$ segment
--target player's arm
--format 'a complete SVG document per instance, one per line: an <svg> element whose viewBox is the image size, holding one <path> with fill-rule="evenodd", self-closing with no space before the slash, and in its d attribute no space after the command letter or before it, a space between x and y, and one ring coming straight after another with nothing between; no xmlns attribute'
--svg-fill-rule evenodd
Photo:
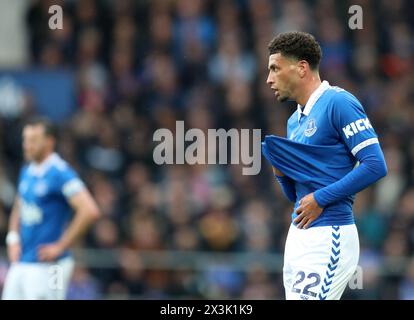
<svg viewBox="0 0 414 320"><path fill-rule="evenodd" d="M276 179L281 187L282 190L284 194L291 202L295 202L296 200L296 192L294 182L293 180L286 176L279 170L273 166L272 165L273 172Z"/></svg>
<svg viewBox="0 0 414 320"><path fill-rule="evenodd" d="M352 154L360 164L340 180L315 192L314 197L319 206L324 207L334 202L355 194L363 190L383 177L387 174L387 168L383 153L376 134L361 105L354 97L344 94L338 94L333 106L331 115L332 123L339 133L340 138Z"/></svg>
<svg viewBox="0 0 414 320"><path fill-rule="evenodd" d="M295 187L294 180L286 175L280 170L275 166L278 166L272 158L269 151L269 147L266 142L262 142L262 153L271 164L272 166L273 173L281 188L286 198L292 202L296 202L296 191Z"/></svg>
<svg viewBox="0 0 414 320"><path fill-rule="evenodd" d="M356 153L356 157L360 163L358 167L353 170L340 180L324 188L317 190L314 195L315 199L319 206L324 207L329 204L359 192L376 182L387 174L387 169L383 153L379 145L380 144L373 144Z"/></svg>
<svg viewBox="0 0 414 320"><path fill-rule="evenodd" d="M38 251L38 256L41 261L53 261L58 257L76 241L100 215L100 212L96 203L92 196L81 180L75 176L67 180L62 187L62 191L74 212L74 216L70 223L58 241L54 243L41 246Z"/></svg>
<svg viewBox="0 0 414 320"><path fill-rule="evenodd" d="M7 251L10 262L14 262L18 261L21 253L21 248L19 230L19 220L20 200L18 196L16 196L12 209L9 219L9 228L8 233L6 237Z"/></svg>
<svg viewBox="0 0 414 320"><path fill-rule="evenodd" d="M387 169L383 154L379 144L375 144L369 146L358 152L356 156L360 163L360 165L338 181L329 185L310 194L301 199L297 211L298 217L293 221L298 224L298 228L306 228L322 213L322 208L332 203L358 193L383 177L387 174Z"/></svg>
<svg viewBox="0 0 414 320"><path fill-rule="evenodd" d="M75 213L74 217L71 222L67 229L62 236L59 242L64 248L69 248L75 241L78 238L84 233L93 222L99 218L100 212L96 203L89 191L85 188L84 190L76 194L70 198L69 202Z"/></svg>

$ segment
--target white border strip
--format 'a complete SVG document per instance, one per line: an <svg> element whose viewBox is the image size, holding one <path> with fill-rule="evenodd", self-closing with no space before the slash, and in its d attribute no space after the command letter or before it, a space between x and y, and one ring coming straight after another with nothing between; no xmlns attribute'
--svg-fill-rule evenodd
<svg viewBox="0 0 414 320"><path fill-rule="evenodd" d="M354 156L362 149L370 145L377 143L379 143L378 138L370 138L360 143L351 150L351 152Z"/></svg>

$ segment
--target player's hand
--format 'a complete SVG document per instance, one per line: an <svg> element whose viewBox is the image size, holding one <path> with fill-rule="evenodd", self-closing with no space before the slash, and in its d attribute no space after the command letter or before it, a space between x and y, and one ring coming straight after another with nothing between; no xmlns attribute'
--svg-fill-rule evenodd
<svg viewBox="0 0 414 320"><path fill-rule="evenodd" d="M272 166L273 172L276 176L283 177L284 175L281 171L276 168Z"/></svg>
<svg viewBox="0 0 414 320"><path fill-rule="evenodd" d="M11 244L7 246L7 251L10 262L13 263L18 261L20 257L21 251L21 247L20 243L14 243L16 244Z"/></svg>
<svg viewBox="0 0 414 320"><path fill-rule="evenodd" d="M302 198L299 203L299 207L295 210L298 216L294 219L294 223L297 224L297 228L302 229L302 228L307 229L313 221L317 219L322 212L324 208L320 208L315 199L313 193L311 193Z"/></svg>
<svg viewBox="0 0 414 320"><path fill-rule="evenodd" d="M63 253L65 249L59 242L55 242L55 243L48 244L40 246L38 250L38 257L40 261L54 261Z"/></svg>

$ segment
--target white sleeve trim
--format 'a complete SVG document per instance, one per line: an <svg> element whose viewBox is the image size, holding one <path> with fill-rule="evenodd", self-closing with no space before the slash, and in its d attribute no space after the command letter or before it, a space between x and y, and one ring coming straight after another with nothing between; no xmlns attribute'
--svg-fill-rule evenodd
<svg viewBox="0 0 414 320"><path fill-rule="evenodd" d="M374 144L378 143L379 144L378 138L370 138L360 143L351 150L351 153L355 156L359 151L368 146Z"/></svg>
<svg viewBox="0 0 414 320"><path fill-rule="evenodd" d="M62 188L62 192L67 199L71 198L72 196L81 191L85 189L85 186L83 182L78 178L75 178L65 183Z"/></svg>

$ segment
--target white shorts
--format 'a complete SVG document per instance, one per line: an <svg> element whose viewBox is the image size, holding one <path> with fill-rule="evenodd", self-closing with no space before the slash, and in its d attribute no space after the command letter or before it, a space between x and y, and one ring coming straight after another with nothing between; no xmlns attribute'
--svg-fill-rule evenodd
<svg viewBox="0 0 414 320"><path fill-rule="evenodd" d="M72 257L67 257L60 260L56 263L26 263L18 262L11 265L5 280L2 297L3 300L61 300L65 299L67 290L74 267L74 261Z"/></svg>
<svg viewBox="0 0 414 320"><path fill-rule="evenodd" d="M339 300L344 292L346 286L356 270L359 258L359 240L356 225L330 226L312 227L308 229L298 229L292 223L287 236L284 258L283 278L286 296L286 300Z"/></svg>

